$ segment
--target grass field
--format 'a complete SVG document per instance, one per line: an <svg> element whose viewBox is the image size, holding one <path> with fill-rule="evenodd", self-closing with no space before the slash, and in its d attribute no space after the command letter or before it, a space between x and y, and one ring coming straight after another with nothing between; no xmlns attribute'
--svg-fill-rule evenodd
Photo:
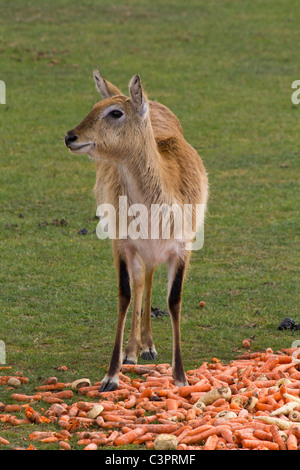
<svg viewBox="0 0 300 470"><path fill-rule="evenodd" d="M291 103L291 83L300 77L298 47L300 14L293 1L222 1L140 0L112 2L107 0L81 2L32 0L27 2L2 0L0 7L0 79L6 83L6 105L0 105L1 140L0 205L0 340L5 341L7 363L30 378L29 389L46 377L56 375L67 382L85 375L93 381L101 379L110 357L115 330L117 289L110 244L96 237L96 205L92 190L95 178L94 164L85 156L71 154L64 146L64 134L81 121L98 99L92 77L93 68L99 68L105 77L126 93L130 77L139 72L149 97L165 104L180 118L186 139L200 152L209 175L211 194L206 222L204 249L193 254L184 289L182 313L182 341L184 364L188 368L215 357L225 362L235 357L244 337L254 337L252 349L290 347L300 333L278 330L279 323L287 316L300 323L299 291L300 174L298 132L300 107ZM152 321L159 362L171 362L171 325L168 316ZM156 272L152 305L166 310L166 268L161 266ZM0 402L9 401L10 393L0 389ZM69 371L58 373L55 368L65 364ZM77 235L82 227L88 230L87 235ZM204 310L198 307L200 299L206 302ZM68 225L52 222L64 219Z"/></svg>

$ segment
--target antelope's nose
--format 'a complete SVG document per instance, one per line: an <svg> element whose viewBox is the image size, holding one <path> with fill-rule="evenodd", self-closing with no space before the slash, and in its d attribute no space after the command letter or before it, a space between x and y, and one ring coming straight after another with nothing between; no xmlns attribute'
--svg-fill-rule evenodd
<svg viewBox="0 0 300 470"><path fill-rule="evenodd" d="M65 137L65 144L67 147L71 145L70 144L76 141L78 137L78 136L71 131L67 132L67 133Z"/></svg>

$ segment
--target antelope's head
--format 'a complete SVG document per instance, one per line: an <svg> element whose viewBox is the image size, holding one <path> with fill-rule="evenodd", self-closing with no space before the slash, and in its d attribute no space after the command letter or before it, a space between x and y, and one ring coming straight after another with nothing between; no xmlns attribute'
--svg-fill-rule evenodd
<svg viewBox="0 0 300 470"><path fill-rule="evenodd" d="M100 159L120 161L129 154L133 153L135 147L143 137L143 130L148 120L148 106L147 99L143 91L139 75L135 75L131 80L129 86L130 98L123 95L117 88L102 77L100 73L96 70L94 73L94 79L98 90L103 100L95 104L90 113L85 117L81 123L67 133L65 137L65 144L72 152L77 153L87 154L94 159Z"/></svg>

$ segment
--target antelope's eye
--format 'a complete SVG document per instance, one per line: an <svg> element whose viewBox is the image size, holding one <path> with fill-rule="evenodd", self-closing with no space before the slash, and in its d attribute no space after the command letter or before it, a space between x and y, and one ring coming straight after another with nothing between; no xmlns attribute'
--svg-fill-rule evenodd
<svg viewBox="0 0 300 470"><path fill-rule="evenodd" d="M123 116L123 112L122 112L119 110L114 110L110 112L109 115L110 116L114 118L115 119L117 119Z"/></svg>

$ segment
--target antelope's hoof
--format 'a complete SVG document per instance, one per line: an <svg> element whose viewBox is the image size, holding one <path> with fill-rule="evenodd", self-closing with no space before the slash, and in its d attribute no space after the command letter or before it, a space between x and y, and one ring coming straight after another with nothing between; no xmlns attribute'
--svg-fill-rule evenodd
<svg viewBox="0 0 300 470"><path fill-rule="evenodd" d="M146 350L142 351L141 355L142 359L146 360L147 361L155 361L157 357L157 353L155 349L150 347Z"/></svg>
<svg viewBox="0 0 300 470"><path fill-rule="evenodd" d="M99 392L105 392L117 390L119 386L119 378L117 377L111 377L105 376L101 382L100 389L99 387Z"/></svg>
<svg viewBox="0 0 300 470"><path fill-rule="evenodd" d="M123 360L123 364L132 364L132 365L136 364L136 362L132 360L128 359L127 358L126 356Z"/></svg>
<svg viewBox="0 0 300 470"><path fill-rule="evenodd" d="M180 388L181 387L189 385L187 380L185 379L174 379L174 382L175 386Z"/></svg>
<svg viewBox="0 0 300 470"><path fill-rule="evenodd" d="M125 364L133 364L131 365L137 364L137 360L135 355L131 354L126 354L126 352L124 352L123 355L123 359L122 363Z"/></svg>

